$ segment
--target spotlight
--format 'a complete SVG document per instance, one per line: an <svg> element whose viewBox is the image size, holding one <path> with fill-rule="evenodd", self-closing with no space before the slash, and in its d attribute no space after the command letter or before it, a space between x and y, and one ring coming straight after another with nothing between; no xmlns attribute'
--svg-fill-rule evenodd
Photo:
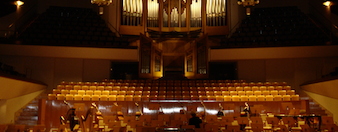
<svg viewBox="0 0 338 132"><path fill-rule="evenodd" d="M15 1L14 4L18 7L22 6L22 5L25 3L19 0Z"/></svg>
<svg viewBox="0 0 338 132"><path fill-rule="evenodd" d="M329 7L333 4L332 3L331 1L324 1L323 4L324 6Z"/></svg>

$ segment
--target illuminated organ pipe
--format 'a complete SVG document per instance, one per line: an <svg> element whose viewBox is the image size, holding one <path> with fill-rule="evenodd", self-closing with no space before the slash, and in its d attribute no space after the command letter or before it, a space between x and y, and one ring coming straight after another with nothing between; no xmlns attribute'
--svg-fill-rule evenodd
<svg viewBox="0 0 338 132"><path fill-rule="evenodd" d="M141 25L142 15L143 11L142 4L142 0L123 0L123 10L122 25L136 26Z"/></svg>
<svg viewBox="0 0 338 132"><path fill-rule="evenodd" d="M226 5L226 1L224 0L208 0L207 3L206 7L207 23L208 26L225 26L226 24L226 13L225 9Z"/></svg>
<svg viewBox="0 0 338 132"><path fill-rule="evenodd" d="M148 25L146 26L151 27L156 27L160 26L158 24L158 19L159 5L157 0L148 0L148 19L147 17Z"/></svg>
<svg viewBox="0 0 338 132"><path fill-rule="evenodd" d="M201 27L201 0L193 0L191 6L191 27Z"/></svg>

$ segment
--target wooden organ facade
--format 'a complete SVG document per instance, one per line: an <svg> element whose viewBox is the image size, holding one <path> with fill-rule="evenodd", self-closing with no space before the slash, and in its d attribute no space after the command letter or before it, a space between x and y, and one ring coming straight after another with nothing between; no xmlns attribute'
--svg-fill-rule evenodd
<svg viewBox="0 0 338 132"><path fill-rule="evenodd" d="M227 0L122 0L117 2L120 7L120 22L119 30L121 34L135 35L144 34L150 31L163 32L183 32L200 31L205 34L214 35L225 35L229 33L228 29Z"/></svg>

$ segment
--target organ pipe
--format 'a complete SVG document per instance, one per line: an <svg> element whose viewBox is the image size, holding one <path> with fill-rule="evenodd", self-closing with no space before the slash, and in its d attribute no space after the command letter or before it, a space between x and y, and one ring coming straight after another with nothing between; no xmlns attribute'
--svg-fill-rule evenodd
<svg viewBox="0 0 338 132"><path fill-rule="evenodd" d="M143 7L142 0L123 0L123 11L122 16L123 14L122 21L122 25L137 26L141 24L141 19L143 14L143 10L142 5Z"/></svg>

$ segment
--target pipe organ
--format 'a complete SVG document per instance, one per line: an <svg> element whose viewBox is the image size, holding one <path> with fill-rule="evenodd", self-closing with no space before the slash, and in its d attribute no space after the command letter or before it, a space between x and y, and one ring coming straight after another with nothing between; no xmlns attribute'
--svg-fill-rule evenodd
<svg viewBox="0 0 338 132"><path fill-rule="evenodd" d="M226 24L226 1L224 0L208 0L206 6L207 24L209 26L225 26Z"/></svg>
<svg viewBox="0 0 338 132"><path fill-rule="evenodd" d="M143 4L142 0L123 0L123 4L122 19L121 25L138 26L142 25L143 9Z"/></svg>
<svg viewBox="0 0 338 132"><path fill-rule="evenodd" d="M126 26L144 26L146 30L146 28L157 31L192 31L202 29L204 27L227 26L227 15L226 8L227 4L226 0L122 0L121 25Z"/></svg>
<svg viewBox="0 0 338 132"><path fill-rule="evenodd" d="M159 21L158 23L159 18L158 20L159 16L159 5L158 0L148 0L148 10L147 25L149 27L159 27Z"/></svg>

